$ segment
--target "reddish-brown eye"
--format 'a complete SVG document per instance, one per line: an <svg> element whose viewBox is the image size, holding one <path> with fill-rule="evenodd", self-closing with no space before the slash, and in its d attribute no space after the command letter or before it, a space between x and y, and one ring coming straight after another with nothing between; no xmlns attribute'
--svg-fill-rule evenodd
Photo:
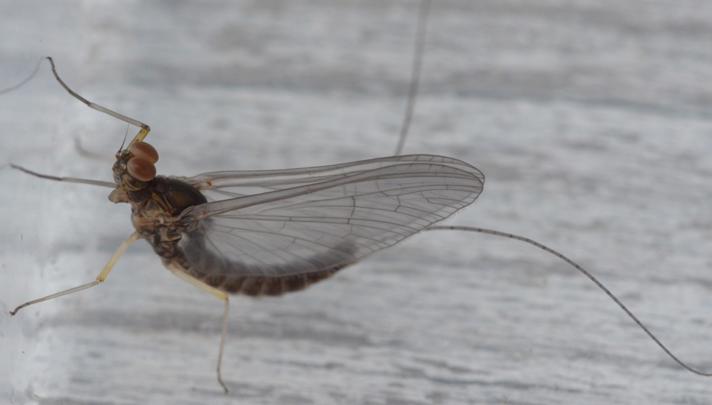
<svg viewBox="0 0 712 405"><path fill-rule="evenodd" d="M145 160L151 163L155 163L159 160L159 156L155 148L149 144L144 142L135 142L129 146L129 151L134 157Z"/></svg>
<svg viewBox="0 0 712 405"><path fill-rule="evenodd" d="M127 163L127 170L129 175L138 180L144 182L150 181L155 178L156 173L156 169L152 162L141 158L134 157L130 159Z"/></svg>

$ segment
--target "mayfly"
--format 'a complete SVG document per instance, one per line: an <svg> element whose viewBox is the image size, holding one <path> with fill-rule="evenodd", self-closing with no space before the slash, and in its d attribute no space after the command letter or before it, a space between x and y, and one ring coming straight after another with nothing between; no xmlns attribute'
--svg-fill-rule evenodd
<svg viewBox="0 0 712 405"><path fill-rule="evenodd" d="M396 156L325 166L283 170L210 172L191 177L169 177L156 175L157 151L145 141L151 130L148 125L85 99L69 87L59 75L52 58L48 58L55 78L65 90L91 108L140 128L134 138L117 152L112 170L114 182L50 176L12 165L25 173L52 180L88 184L110 188L109 200L115 203L129 203L135 232L122 243L94 281L27 302L10 311L13 315L25 307L96 286L105 281L114 266L130 245L140 239L146 240L171 272L224 301L223 326L217 370L219 383L227 391L220 372L227 325L229 294L242 294L251 296L278 295L303 289L376 251L386 248L442 220L475 201L483 189L484 175L471 165L453 158L425 154Z"/></svg>
<svg viewBox="0 0 712 405"><path fill-rule="evenodd" d="M602 290L672 359L688 371L705 376L712 374L693 368L678 358L609 290L590 273L568 257L532 239L495 230L474 227L433 225L476 201L482 191L485 177L478 169L458 159L428 154L400 155L416 95L425 30L419 29L408 104L396 156L323 166L282 170L208 172L191 177L157 176L158 153L146 140L151 128L142 122L87 100L67 85L59 75L53 60L48 58L54 78L69 94L91 108L140 129L128 144L123 144L116 153L113 168L113 182L41 174L16 165L11 166L33 176L51 180L92 185L111 189L109 200L115 203L129 203L134 232L123 242L93 281L26 302L10 312L13 316L24 307L95 287L105 281L119 259L134 241L145 239L171 272L221 300L224 304L216 377L225 392L229 391L222 378L221 368L227 329L230 293L254 296L274 296L303 289L332 275L345 267L423 230L457 230L483 233L525 242L558 257L583 274ZM421 29L430 2L425 0L420 23Z"/></svg>
<svg viewBox="0 0 712 405"><path fill-rule="evenodd" d="M43 179L111 188L108 199L115 203L129 203L135 232L123 241L94 281L23 303L11 311L11 316L28 306L91 288L104 282L119 259L134 241L145 239L172 273L223 301L222 329L217 365L217 380L227 394L228 389L222 378L221 367L227 330L229 295L274 296L301 290L332 275L341 269L423 230L458 230L484 233L526 242L560 258L585 275L601 289L676 362L689 371L704 376L712 375L693 368L677 358L624 304L591 274L566 256L529 238L484 228L433 225L474 202L483 190L485 176L478 169L458 159L428 154L400 155L325 166L278 170L208 172L191 177L157 176L158 152L145 140L151 131L148 125L85 99L61 80L52 57L47 57L54 77L66 91L89 107L140 128L132 140L117 151L112 169L114 182L47 175L13 164L13 168Z"/></svg>

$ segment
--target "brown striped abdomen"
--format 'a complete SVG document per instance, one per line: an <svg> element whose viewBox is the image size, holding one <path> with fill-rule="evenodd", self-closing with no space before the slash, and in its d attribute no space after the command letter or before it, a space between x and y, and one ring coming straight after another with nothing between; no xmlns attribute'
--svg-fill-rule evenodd
<svg viewBox="0 0 712 405"><path fill-rule="evenodd" d="M188 263L177 258L163 259L164 265L173 271L180 271L214 288L232 294L241 294L251 296L276 296L291 292L302 290L313 284L329 277L347 265L339 265L323 271L303 274L271 277L267 276L233 275L215 274L191 268Z"/></svg>
<svg viewBox="0 0 712 405"><path fill-rule="evenodd" d="M321 265L308 272L295 272L297 267L287 264L271 267L248 265L217 254L212 250L206 248L205 241L201 234L197 233L184 234L181 241L162 243L156 240L152 244L156 252L162 257L164 265L172 271L178 271L219 290L232 294L242 294L252 296L274 296L303 289L332 275L355 261L355 245L346 241L336 247L339 259L335 260L333 252L312 255L306 261Z"/></svg>

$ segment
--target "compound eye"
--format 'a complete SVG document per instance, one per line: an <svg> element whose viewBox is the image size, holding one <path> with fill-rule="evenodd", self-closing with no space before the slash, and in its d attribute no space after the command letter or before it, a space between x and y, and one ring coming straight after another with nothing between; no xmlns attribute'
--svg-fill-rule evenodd
<svg viewBox="0 0 712 405"><path fill-rule="evenodd" d="M135 157L130 159L127 163L127 170L128 174L137 180L144 182L148 182L154 179L156 175L156 169L152 162L138 157Z"/></svg>
<svg viewBox="0 0 712 405"><path fill-rule="evenodd" d="M136 158L142 159L151 163L154 164L159 160L159 155L155 148L149 144L144 142L135 142L129 146L129 152Z"/></svg>

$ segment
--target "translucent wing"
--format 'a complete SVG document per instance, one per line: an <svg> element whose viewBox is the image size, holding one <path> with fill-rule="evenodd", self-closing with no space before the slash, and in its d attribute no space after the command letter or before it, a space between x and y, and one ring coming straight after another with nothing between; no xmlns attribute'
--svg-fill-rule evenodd
<svg viewBox="0 0 712 405"><path fill-rule="evenodd" d="M456 159L433 155L421 154L417 155L404 155L313 167L272 170L220 171L203 173L192 177L180 179L199 189L209 201L213 201L261 193L334 179L355 171L362 171L380 168L394 164L423 163L429 162L451 166L473 174L480 179L481 184L484 180L483 174L469 164Z"/></svg>
<svg viewBox="0 0 712 405"><path fill-rule="evenodd" d="M238 196L190 207L181 215L182 221L189 230L180 243L191 274L212 284L229 284L231 278L257 277L274 278L333 272L378 250L388 247L436 222L440 221L473 202L483 190L484 176L480 171L466 163L452 158L430 155L408 155L360 161L336 165L286 170L205 173L185 180L207 194Z"/></svg>

